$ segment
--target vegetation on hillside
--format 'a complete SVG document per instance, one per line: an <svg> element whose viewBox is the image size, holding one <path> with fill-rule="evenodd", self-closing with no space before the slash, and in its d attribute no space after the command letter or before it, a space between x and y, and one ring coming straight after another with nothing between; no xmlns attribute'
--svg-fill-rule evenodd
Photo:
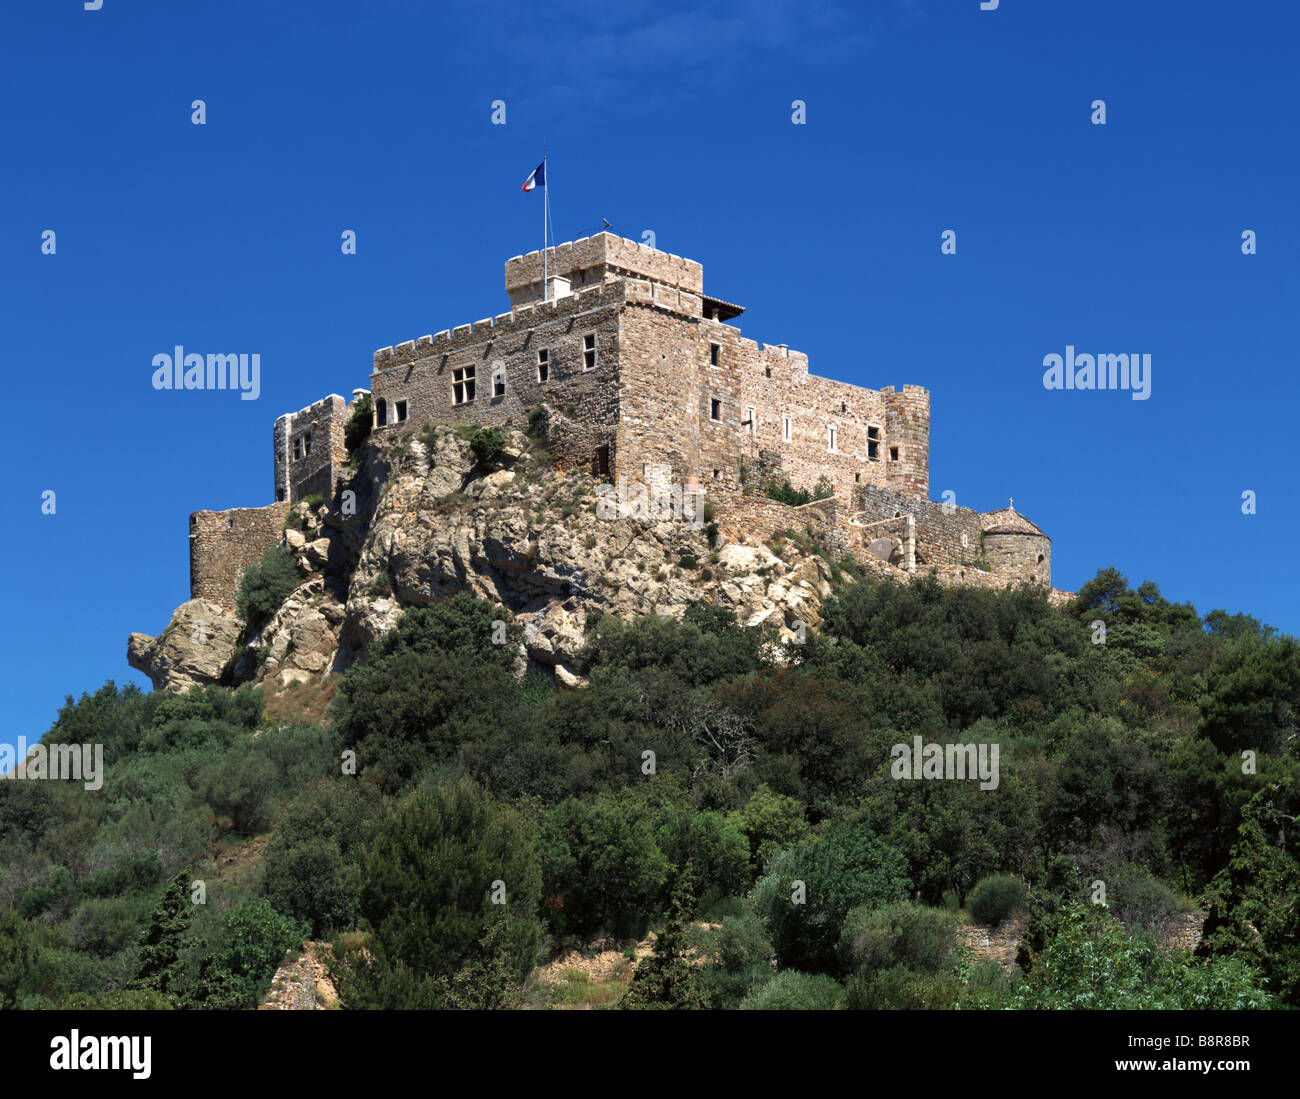
<svg viewBox="0 0 1300 1099"><path fill-rule="evenodd" d="M47 740L104 745L104 788L38 781L0 783L0 1006L251 1007L264 992L281 957L308 937L333 940L333 975L345 1007L510 1007L542 996L528 975L556 946L600 936L659 936L623 994L624 1008L1300 1007L1300 865L1294 827L1300 800L1300 646L1247 616L1197 612L1106 569L1060 610L1041 593L866 582L846 586L823 604L821 632L781 652L712 607L692 607L682 619L593 620L582 662L590 687L564 692L542 673L515 674L520 629L505 609L463 595L408 613L339 684L328 723L288 724L267 717L259 689L201 688L177 697L108 685L63 706ZM891 772L894 746L933 743L998 744L999 782L896 779ZM998 919L1020 912L1026 924L1016 972L973 960L957 935L962 918ZM1209 914L1197 953L1161 947L1157 935L1191 904Z"/></svg>

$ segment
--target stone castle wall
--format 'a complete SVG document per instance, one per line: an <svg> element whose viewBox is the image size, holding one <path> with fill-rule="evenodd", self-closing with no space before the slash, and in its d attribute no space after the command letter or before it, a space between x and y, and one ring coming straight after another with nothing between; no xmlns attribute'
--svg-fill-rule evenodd
<svg viewBox="0 0 1300 1099"><path fill-rule="evenodd" d="M984 553L994 572L1000 575L1030 578L1050 586L1051 580L1051 543L1046 536L1015 532L999 533L988 532L984 537Z"/></svg>
<svg viewBox="0 0 1300 1099"><path fill-rule="evenodd" d="M487 426L527 428L529 409L545 403L557 410L556 437L546 440L560 464L589 466L598 447L608 446L613 459L619 404L619 308L625 299L622 285L594 287L551 302L541 303L375 352L371 388L377 436L418 427L426 422L436 426L470 422ZM453 390L457 369L474 368L474 399L457 405ZM596 336L597 367L584 370L583 337L589 333ZM539 381L538 350L547 350L548 379ZM505 377L505 394L494 396L494 377ZM399 418L400 402L406 402L404 418Z"/></svg>
<svg viewBox="0 0 1300 1099"><path fill-rule="evenodd" d="M332 498L336 473L346 461L345 430L350 408L343 397L333 394L309 406L276 419L273 431L274 469L274 497L277 502L296 502L312 494L318 494L328 499Z"/></svg>
<svg viewBox="0 0 1300 1099"><path fill-rule="evenodd" d="M614 279L630 276L702 295L702 264L667 253L609 233L603 233L577 241L561 244L547 250L544 273L549 277L569 278L574 291ZM508 259L505 268L506 289L513 307L541 300L544 265L541 250Z"/></svg>
<svg viewBox="0 0 1300 1099"><path fill-rule="evenodd" d="M875 520L891 519L898 515L916 515L917 539L917 569L940 565L972 566L981 557L981 514L968 508L954 506L946 512L943 504L913 497L903 492L862 485L855 497L855 503L862 510L861 521L865 523Z"/></svg>
<svg viewBox="0 0 1300 1099"><path fill-rule="evenodd" d="M260 560L266 550L281 541L283 527L291 505L287 500L259 508L244 508L221 511L196 511L190 515L189 545L190 551L190 599L202 599L232 609L239 579L245 569Z"/></svg>

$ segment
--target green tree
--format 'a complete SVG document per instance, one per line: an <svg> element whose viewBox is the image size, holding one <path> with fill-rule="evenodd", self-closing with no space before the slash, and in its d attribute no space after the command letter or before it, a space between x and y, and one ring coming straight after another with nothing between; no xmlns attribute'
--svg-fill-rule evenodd
<svg viewBox="0 0 1300 1099"><path fill-rule="evenodd" d="M190 931L194 916L192 896L192 879L188 872L182 871L169 883L140 940L138 969L135 977L128 987L132 990L157 992L173 999L180 984L183 968L182 953L192 942Z"/></svg>
<svg viewBox="0 0 1300 1099"><path fill-rule="evenodd" d="M699 967L689 951L686 932L692 909L692 901L696 888L692 870L689 866L683 870L675 884L667 921L663 930L657 937L651 954L638 965L628 989L619 1002L621 1009L664 1009L683 1010L707 1008L710 1004L708 992L700 978Z"/></svg>
<svg viewBox="0 0 1300 1099"><path fill-rule="evenodd" d="M300 574L295 559L282 544L277 543L266 550L260 560L246 568L240 579L236 594L236 608L241 618L253 625L262 624L270 619L300 582Z"/></svg>

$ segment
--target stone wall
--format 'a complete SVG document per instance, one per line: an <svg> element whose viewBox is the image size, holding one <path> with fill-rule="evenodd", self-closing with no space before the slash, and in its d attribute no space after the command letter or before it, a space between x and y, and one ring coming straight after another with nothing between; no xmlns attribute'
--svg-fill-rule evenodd
<svg viewBox="0 0 1300 1099"><path fill-rule="evenodd" d="M248 566L258 561L269 547L281 541L284 523L291 505L286 501L259 508L244 508L221 511L196 511L190 515L190 598L206 600L233 610L239 577Z"/></svg>
<svg viewBox="0 0 1300 1099"><path fill-rule="evenodd" d="M276 419L273 431L274 466L274 496L277 502L296 502L312 494L318 494L328 499L332 498L336 473L346 461L345 430L350 413L348 403L340 396L333 394L297 412Z"/></svg>
<svg viewBox="0 0 1300 1099"><path fill-rule="evenodd" d="M854 497L856 506L861 510L860 521L864 523L909 514L916 515L916 567L923 572L928 566L945 565L973 567L980 558L982 521L979 513L967 508L952 506L947 512L944 505L875 486L862 485Z"/></svg>
<svg viewBox="0 0 1300 1099"><path fill-rule="evenodd" d="M376 435L406 430L428 423L436 426L471 422L489 426L527 428L529 409L545 402L561 414L554 418L555 437L546 440L559 463L592 467L597 447L609 446L613 457L619 405L619 308L625 298L622 284L611 284L514 311L376 352L371 383ZM458 369L474 368L474 399L455 404L453 387ZM583 336L595 334L597 361L595 369L584 370ZM540 381L538 351L547 351L547 381ZM495 394L494 378L505 378L504 394Z"/></svg>
<svg viewBox="0 0 1300 1099"><path fill-rule="evenodd" d="M569 279L574 291L615 279L631 276L685 290L697 295L702 294L702 267L698 262L660 251L607 232L549 248L544 262L547 277L558 276ZM505 268L506 289L513 306L541 300L544 263L541 250L508 259Z"/></svg>
<svg viewBox="0 0 1300 1099"><path fill-rule="evenodd" d="M1030 578L1050 586L1051 580L1051 540L1045 536L1015 532L997 533L989 532L984 535L984 553L994 572L1002 576Z"/></svg>

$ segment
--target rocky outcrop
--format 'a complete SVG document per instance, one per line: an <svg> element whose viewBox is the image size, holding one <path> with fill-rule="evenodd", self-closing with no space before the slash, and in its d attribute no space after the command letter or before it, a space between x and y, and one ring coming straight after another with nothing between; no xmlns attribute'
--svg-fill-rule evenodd
<svg viewBox="0 0 1300 1099"><path fill-rule="evenodd" d="M230 668L244 625L233 613L216 604L192 599L178 607L166 629L157 638L134 632L129 636L127 660L130 666L148 675L156 689L180 690L196 684L212 684L222 682Z"/></svg>
<svg viewBox="0 0 1300 1099"><path fill-rule="evenodd" d="M350 666L411 607L426 605L463 591L505 605L523 626L522 662L552 670L562 686L582 686L576 659L591 613L680 615L694 603L716 604L732 611L747 625L767 624L785 640L820 622L820 602L831 592L831 566L792 541L746 542L715 532L713 546L702 522L605 516L599 508L598 482L578 471L556 472L522 432L507 433L505 447L487 467L477 461L466 439L455 428L439 427L368 449L332 506L294 507L282 539L305 577L268 623L250 633L234 613L194 602L181 606L160 639L132 635L129 659L161 688L176 690L197 683L315 679ZM188 640L199 617L215 626L202 646Z"/></svg>

